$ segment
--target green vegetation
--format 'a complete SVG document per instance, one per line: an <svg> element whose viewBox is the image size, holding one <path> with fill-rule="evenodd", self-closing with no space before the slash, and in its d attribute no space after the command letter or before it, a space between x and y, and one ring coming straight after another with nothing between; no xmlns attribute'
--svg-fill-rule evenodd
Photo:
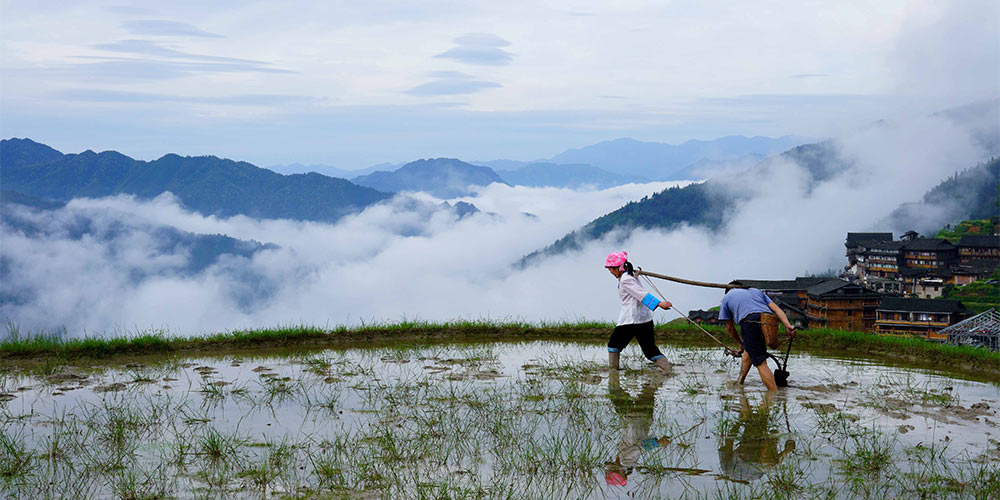
<svg viewBox="0 0 1000 500"><path fill-rule="evenodd" d="M946 206L952 204L962 207L967 207L968 211L967 217L974 220L987 219L1000 213L1000 158L992 158L986 162L956 173L927 192L923 198L924 203Z"/></svg>
<svg viewBox="0 0 1000 500"><path fill-rule="evenodd" d="M435 158L418 160L407 164L392 172L378 171L351 179L354 183L384 192L417 191L424 191L442 198L452 198L471 195L468 185L485 186L495 182L505 183L490 167L476 166L453 158Z"/></svg>
<svg viewBox="0 0 1000 500"><path fill-rule="evenodd" d="M978 280L965 286L958 286L950 285L944 288L942 298L960 300L968 308L976 313L982 312L992 308L1000 310L1000 269L996 269L990 277L984 280Z"/></svg>
<svg viewBox="0 0 1000 500"><path fill-rule="evenodd" d="M0 392L10 399L0 402L0 498L390 498L394 499L579 498L798 499L934 498L939 499L994 498L1000 493L1000 457L994 440L980 433L994 418L995 386L867 363L804 356L793 361L793 397L762 393L759 380L750 379L745 389L732 385L740 364L712 349L663 347L679 369L673 376L658 375L635 346L623 352L623 371L608 371L600 349L560 342L488 344L428 344L261 355L228 355L100 367L59 366L46 374L7 365L0 372ZM600 480L612 471L628 479L626 486L613 486ZM207 384L243 388L211 395L198 388ZM279 380L290 388L277 398L271 388Z"/></svg>
<svg viewBox="0 0 1000 500"><path fill-rule="evenodd" d="M935 237L945 239L953 243L957 243L963 235L991 235L993 231L993 224L986 218L981 220L967 220L963 221L954 227L947 225L936 233Z"/></svg>
<svg viewBox="0 0 1000 500"><path fill-rule="evenodd" d="M151 162L139 161L113 151L95 153L89 150L79 154L62 154L47 146L25 139L0 140L0 165L5 189L33 197L57 200L67 200L77 197L98 197L129 194L142 198L153 198L167 191L172 192L186 207L204 214L228 216L239 214L261 218L287 218L299 220L334 221L345 215L386 199L392 195L357 185L343 179L328 177L313 173L284 176L248 163L210 156L186 157L169 154Z"/></svg>
<svg viewBox="0 0 1000 500"><path fill-rule="evenodd" d="M44 334L24 335L13 325L8 325L9 337L0 343L0 359L44 359L69 360L78 358L107 359L122 356L224 352L234 350L311 349L368 344L384 345L397 344L518 340L605 341L614 324L594 322L539 324L485 321L435 323L416 321L323 329L304 325L275 328L237 331L186 337L169 336L168 332L140 332L128 337L67 339ZM867 333L825 329L800 330L793 348L845 356L874 357L967 374L1000 377L1000 353L970 347L936 343L915 337L880 336ZM672 322L656 326L657 336L664 342L691 345L718 345L690 324ZM727 343L734 344L722 327L705 325L706 329Z"/></svg>
<svg viewBox="0 0 1000 500"><path fill-rule="evenodd" d="M583 227L566 235L544 249L529 254L519 262L523 266L543 255L553 255L582 248L582 243L601 238L614 231L628 231L634 229L673 229L683 224L703 226L713 230L721 226L725 214L741 201L750 197L752 193L748 190L737 191L726 187L739 184L731 180L724 183L713 179L702 183L669 188L635 202L630 202L619 209L593 220ZM839 157L831 144L825 142L795 147L772 159L767 159L740 175L742 179L747 180L783 161L793 161L808 171L812 182L823 181L846 167L845 161Z"/></svg>

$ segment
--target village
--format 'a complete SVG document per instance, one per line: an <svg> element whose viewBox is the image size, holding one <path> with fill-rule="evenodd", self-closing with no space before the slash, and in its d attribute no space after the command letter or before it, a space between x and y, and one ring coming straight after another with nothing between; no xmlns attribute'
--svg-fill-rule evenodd
<svg viewBox="0 0 1000 500"><path fill-rule="evenodd" d="M796 328L824 328L865 332L885 335L916 336L935 341L971 345L997 350L1000 336L1000 314L995 306L999 302L997 272L1000 267L1000 217L993 217L984 226L993 230L984 235L975 224L955 242L943 237L924 237L911 230L896 238L889 232L848 232L845 243L846 267L837 277L798 277L788 280L735 279L730 284L763 290L783 309ZM986 285L986 301L966 304L960 299L945 296L975 284ZM689 312L689 318L700 323L720 324L717 311L694 310Z"/></svg>

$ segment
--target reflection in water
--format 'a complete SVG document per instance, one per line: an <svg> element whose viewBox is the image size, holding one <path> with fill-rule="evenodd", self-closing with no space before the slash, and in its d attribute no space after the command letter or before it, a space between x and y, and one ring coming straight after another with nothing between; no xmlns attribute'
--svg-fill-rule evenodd
<svg viewBox="0 0 1000 500"><path fill-rule="evenodd" d="M651 374L644 384L638 396L633 398L620 386L619 373L612 369L608 381L609 397L622 423L622 431L615 460L605 463L605 479L608 485L623 486L627 484L627 478L635 469L643 449L653 450L670 442L669 438L665 436L658 438L648 436L654 413L655 394L666 378L661 373Z"/></svg>
<svg viewBox="0 0 1000 500"><path fill-rule="evenodd" d="M774 392L768 392L756 410L752 408L745 394L740 394L740 408L738 420L726 429L722 436L722 442L718 452L722 471L732 480L746 482L758 479L764 475L766 470L780 464L788 454L796 448L795 440L789 439L785 441L782 451L778 451L778 431L772 417L777 413L772 410L774 399Z"/></svg>

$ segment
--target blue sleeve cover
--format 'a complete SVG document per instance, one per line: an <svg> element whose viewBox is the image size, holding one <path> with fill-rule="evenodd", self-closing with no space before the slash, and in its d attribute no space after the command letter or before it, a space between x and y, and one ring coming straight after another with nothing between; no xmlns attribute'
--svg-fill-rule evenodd
<svg viewBox="0 0 1000 500"><path fill-rule="evenodd" d="M660 302L658 299L651 294L647 293L647 295L643 298L642 303L651 310L655 310Z"/></svg>

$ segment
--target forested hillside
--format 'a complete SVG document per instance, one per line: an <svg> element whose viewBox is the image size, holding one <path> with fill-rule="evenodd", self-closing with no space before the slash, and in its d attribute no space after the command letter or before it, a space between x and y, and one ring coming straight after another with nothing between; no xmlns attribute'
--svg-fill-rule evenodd
<svg viewBox="0 0 1000 500"><path fill-rule="evenodd" d="M62 154L52 148L27 139L0 140L0 175L4 189L36 197L58 200L67 200L77 197L101 197L122 194L151 198L170 191L188 208L206 215L232 216L238 214L261 218L286 218L300 220L333 221L390 197L387 193L356 185L346 180L315 174L281 175L248 163L210 156L186 157L170 154L151 162L139 161L114 151L98 153L89 150L79 154Z"/></svg>
<svg viewBox="0 0 1000 500"><path fill-rule="evenodd" d="M617 210L595 219L581 228L566 235L544 249L529 254L520 261L521 266L542 255L551 255L581 248L583 243L600 238L615 230L622 231L624 235L635 229L672 229L681 224L687 224L715 229L722 225L726 212L749 196L746 192L730 189L731 185L739 185L742 178L764 174L767 169L775 168L781 161L789 160L794 161L809 172L812 185L831 177L837 172L847 167L848 163L840 157L829 142L799 146L777 156L764 160L749 170L735 174L731 178L711 180L701 183L667 189L637 202L631 202Z"/></svg>
<svg viewBox="0 0 1000 500"><path fill-rule="evenodd" d="M381 171L353 178L352 182L385 192L424 191L441 198L451 198L472 194L468 186L484 186L494 183L506 183L491 168L473 165L454 158L435 158L418 160L407 164L394 171Z"/></svg>

